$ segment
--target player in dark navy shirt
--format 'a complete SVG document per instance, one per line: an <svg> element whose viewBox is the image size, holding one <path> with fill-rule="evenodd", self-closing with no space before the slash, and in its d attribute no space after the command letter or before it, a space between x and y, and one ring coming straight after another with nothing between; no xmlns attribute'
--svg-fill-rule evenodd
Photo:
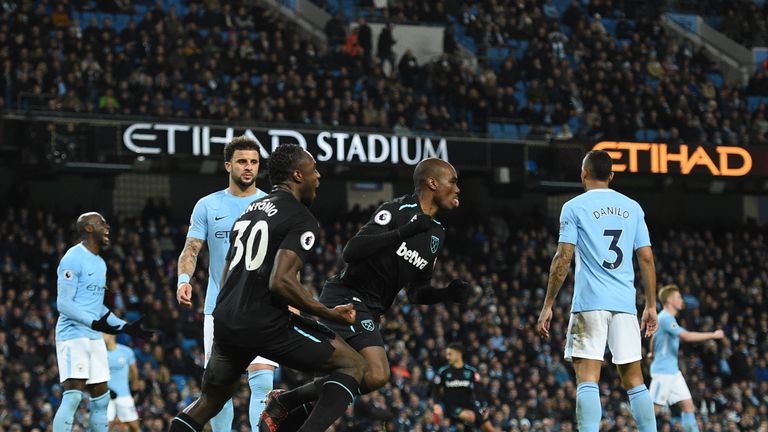
<svg viewBox="0 0 768 432"><path fill-rule="evenodd" d="M269 157L269 176L274 188L269 195L253 202L233 225L221 288L213 313L215 320L213 347L210 359L203 376L201 396L172 420L170 431L199 431L217 413L236 390L242 373L254 357L261 355L294 369L310 372L330 372L318 388L318 409L311 414L300 430L305 431L325 431L344 411L355 395L365 366L362 357L326 327L317 322L288 312L289 305L326 320L353 324L356 313L353 306L349 304L328 308L314 299L300 284L297 275L318 237L319 225L307 208L315 199L320 176L315 167L315 159L298 145L281 145ZM260 430L275 431L270 417L262 415Z"/></svg>
<svg viewBox="0 0 768 432"><path fill-rule="evenodd" d="M344 248L343 257L347 264L343 271L326 282L319 300L328 307L349 303L353 304L357 312L356 322L349 326L321 320L364 356L367 364L364 379L360 386L360 394L366 394L383 386L389 381L390 369L379 327L380 316L387 311L400 291L405 288L410 301L417 304L432 304L448 301L465 303L469 294L469 285L464 281L454 280L447 287L439 288L431 286L433 268L445 240L445 230L435 217L440 210L452 210L459 206L458 178L454 166L440 159L432 158L421 161L414 170L414 194L401 197L381 205L369 220ZM286 409L295 409L281 431L295 430L296 419L309 410L292 403L283 403ZM310 383L278 397L286 397L296 402L310 402L305 398L293 398L293 392L303 392L315 384Z"/></svg>
<svg viewBox="0 0 768 432"><path fill-rule="evenodd" d="M488 417L488 413L476 399L475 389L479 382L479 374L475 368L464 363L463 358L463 348L461 344L453 343L446 348L446 358L448 364L439 369L434 380L436 387L437 399L442 402L445 416L453 421L467 425L472 425L485 431L496 431Z"/></svg>

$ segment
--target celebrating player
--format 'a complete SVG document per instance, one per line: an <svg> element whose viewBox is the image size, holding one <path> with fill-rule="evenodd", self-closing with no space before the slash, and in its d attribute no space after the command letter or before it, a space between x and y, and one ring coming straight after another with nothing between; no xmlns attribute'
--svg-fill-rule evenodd
<svg viewBox="0 0 768 432"><path fill-rule="evenodd" d="M577 252L574 292L564 357L573 363L577 381L576 413L580 432L598 432L602 414L598 384L605 348L607 342L629 398L631 411L640 432L656 431L654 408L641 371L641 330L645 328L646 336L651 336L657 329L655 268L649 235L642 208L633 200L609 188L609 184L613 177L611 157L604 151L590 151L583 160L581 178L586 192L564 204L560 218L559 244L550 269L546 298L538 320L538 330L542 337L548 337L554 301L568 273L575 248ZM634 273L632 261L632 250L636 252L645 291L645 306L640 327L636 315Z"/></svg>
<svg viewBox="0 0 768 432"><path fill-rule="evenodd" d="M133 397L130 391L130 384L135 383L138 378L138 372L135 355L131 349L127 346L117 343L114 335L104 334L104 338L108 353L108 359L111 377L107 384L113 398L109 401L108 410L108 419L111 427L117 420L128 425L129 429L133 432L140 432L139 419Z"/></svg>
<svg viewBox="0 0 768 432"><path fill-rule="evenodd" d="M297 145L286 144L278 147L269 158L269 176L274 188L268 196L252 203L234 224L221 288L213 314L216 322L211 356L203 377L201 396L172 420L170 431L201 431L205 423L216 414L235 391L241 372L256 355L264 355L296 370L331 372L323 381L317 407L302 426L301 431L325 431L344 411L356 394L365 366L363 358L324 325L288 312L288 305L330 321L341 322L349 325L355 323L355 308L350 304L328 308L311 297L300 284L297 275L318 237L319 224L307 208L315 199L320 177L313 157Z"/></svg>
<svg viewBox="0 0 768 432"><path fill-rule="evenodd" d="M351 302L357 311L357 319L353 325L342 325L326 320L322 321L343 338L365 358L367 364L364 379L360 386L360 394L366 394L383 386L389 381L390 370L379 325L380 316L389 309L400 290L404 287L411 302L419 304L432 304L447 301L465 303L469 294L468 283L457 279L444 288L431 287L432 271L444 241L445 233L441 223L434 219L439 210L450 210L459 207L459 191L457 173L452 165L440 159L432 158L421 161L415 169L413 176L415 192L381 205L370 219L344 248L343 257L348 265L342 272L326 281L320 297L321 303L330 307ZM287 392L275 391L271 393L262 418L269 419L271 424L286 423L281 431L293 430L310 409L299 406L314 400L322 382L318 380ZM291 409L290 420L282 420Z"/></svg>
<svg viewBox="0 0 768 432"><path fill-rule="evenodd" d="M676 320L676 316L684 306L684 301L676 285L668 285L659 290L659 298L663 306L662 312L658 315L659 331L654 335L653 346L653 358L650 370L652 378L650 391L658 412L662 406L679 404L682 412L682 426L684 432L698 432L698 427L695 416L691 394L683 376L678 366L678 354L680 341L687 342L698 342L724 338L723 330L717 330L713 332L692 332L680 327Z"/></svg>
<svg viewBox="0 0 768 432"><path fill-rule="evenodd" d="M229 183L227 188L208 195L199 200L193 210L186 242L178 261L178 276L177 299L181 305L192 307L191 298L192 288L190 281L195 269L198 255L205 242L209 249L209 275L205 298L203 334L205 361L207 365L211 354L214 331L213 311L218 293L226 254L229 248L230 231L234 222L254 200L267 195L254 185L260 164L259 144L243 135L234 139L224 147L225 168L229 174ZM252 430L256 430L266 395L272 389L275 370L277 363L260 356L253 359L247 369L249 386L251 390L249 414ZM228 400L221 412L211 420L212 432L230 432L235 414L232 401Z"/></svg>
<svg viewBox="0 0 768 432"><path fill-rule="evenodd" d="M108 425L107 409L109 400L107 383L110 378L107 350L101 333L115 334L123 332L135 337L150 337L153 333L141 327L141 319L128 323L118 318L103 304L106 287L106 263L98 254L109 245L109 226L101 214L95 212L83 213L77 220L76 229L82 241L68 250L62 258L57 269L57 308L60 314L57 322L55 334L58 367L63 389L62 400L53 420L53 431L72 431L75 414L82 399L82 392L87 389L90 395L90 431L107 431Z"/></svg>
<svg viewBox="0 0 768 432"><path fill-rule="evenodd" d="M465 425L474 425L484 431L491 432L496 430L489 419L487 410L483 409L475 397L475 389L479 376L476 369L464 363L463 358L463 346L458 343L450 343L446 350L446 359L449 363L439 369L434 380L438 390L438 396L444 406L444 411L451 420Z"/></svg>

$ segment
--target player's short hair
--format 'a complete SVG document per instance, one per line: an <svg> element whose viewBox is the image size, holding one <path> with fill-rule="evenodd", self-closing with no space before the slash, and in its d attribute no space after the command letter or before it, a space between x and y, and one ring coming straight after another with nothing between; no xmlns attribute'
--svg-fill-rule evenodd
<svg viewBox="0 0 768 432"><path fill-rule="evenodd" d="M225 145L223 152L224 156L224 161L227 162L231 161L236 150L254 150L259 151L261 148L258 142L244 135L242 135L235 138L231 141Z"/></svg>
<svg viewBox="0 0 768 432"><path fill-rule="evenodd" d="M659 291L658 295L660 302L661 300L662 305L665 304L668 299L676 292L680 291L678 285L670 284L665 286Z"/></svg>
<svg viewBox="0 0 768 432"><path fill-rule="evenodd" d="M462 344L458 342L451 342L447 347L447 349L450 349L458 352L462 354L462 356L464 352L464 348Z"/></svg>
<svg viewBox="0 0 768 432"><path fill-rule="evenodd" d="M612 160L610 156L606 151L600 150L593 150L588 152L584 160L584 168L590 173L590 177L594 179L594 180L605 181L609 180L612 170Z"/></svg>
<svg viewBox="0 0 768 432"><path fill-rule="evenodd" d="M429 177L436 177L441 174L441 170L450 167L450 164L439 158L428 158L419 162L414 170L413 177L414 189L419 190Z"/></svg>
<svg viewBox="0 0 768 432"><path fill-rule="evenodd" d="M268 173L270 181L273 186L289 179L291 175L299 166L304 160L304 149L300 146L296 144L282 144L273 151L268 160Z"/></svg>
<svg viewBox="0 0 768 432"><path fill-rule="evenodd" d="M100 216L100 214L96 212L87 212L80 215L77 220L75 225L77 233L82 237L86 235L86 227L93 223L93 219Z"/></svg>

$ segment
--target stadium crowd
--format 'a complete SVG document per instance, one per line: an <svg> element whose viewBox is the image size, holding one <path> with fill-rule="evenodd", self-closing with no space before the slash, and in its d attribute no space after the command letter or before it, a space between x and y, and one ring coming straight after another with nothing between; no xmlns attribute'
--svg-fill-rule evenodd
<svg viewBox="0 0 768 432"><path fill-rule="evenodd" d="M575 388L570 367L561 359L565 328L573 285L569 278L556 305L551 341L541 340L533 328L545 292L546 274L556 242L556 230L538 223L515 222L504 215L497 215L467 227L448 226L447 244L435 270L441 284L459 276L473 284L474 293L468 305L411 306L402 297L382 322L392 371L390 383L379 392L359 398L337 425L336 431L374 430L383 423L392 431L454 431L440 416L431 383L437 369L446 363L442 353L449 342L460 341L466 348L465 361L478 368L482 385L476 396L490 408L492 422L503 431L573 431ZM725 330L727 341L684 345L680 366L686 376L705 431L737 430L768 431L768 311L763 309L768 288L768 273L763 265L768 255L765 230L746 226L725 231L660 228L650 222L660 284L678 283L690 307L678 318L681 325L697 331ZM104 256L108 264L107 302L120 316L146 315L147 325L161 331L152 341L135 340L121 334L117 339L135 350L140 377L132 388L144 429L163 432L174 414L198 395L202 360L201 340L203 291L207 275L200 269L194 277L194 310L179 307L174 296L176 261L188 226L174 222L164 205L151 205L137 218L108 217L112 247ZM11 431L46 431L61 398L53 335L57 315L55 269L62 254L75 240L72 223L76 215L63 215L36 208L9 207L0 226L0 428ZM317 291L324 279L338 270L344 243L370 213L358 210L323 226L323 234L301 276L306 288ZM613 368L605 366L601 390L604 409L604 430L630 431L629 408ZM247 430L247 385L235 399L237 430ZM278 385L291 386L307 378L283 369L277 374ZM673 431L676 412L667 412L661 415L660 430ZM87 411L82 407L76 421L87 425Z"/></svg>
<svg viewBox="0 0 768 432"><path fill-rule="evenodd" d="M89 15L89 22L78 22L76 16L84 17L81 2L4 2L0 20L0 109L41 109L112 116L131 116L374 128L402 133L492 133L495 124L520 124L519 135L548 134L564 138L661 140L716 145L751 145L768 143L768 123L765 103L749 97L766 95L764 71L757 71L748 86L728 85L704 53L672 39L660 25L657 2L627 2L593 1L586 6L577 0L561 10L552 0L513 2L396 2L388 15L394 22L414 20L448 22L442 55L422 65L410 53L396 59L391 47L407 43L384 31L374 54L370 27L362 20L358 29L350 30L339 16L326 25L330 48L325 51L270 9L248 2L160 2L138 15ZM476 69L461 59L459 39L472 41L480 62ZM129 12L139 10L128 2L122 2ZM121 17L120 30L110 17Z"/></svg>

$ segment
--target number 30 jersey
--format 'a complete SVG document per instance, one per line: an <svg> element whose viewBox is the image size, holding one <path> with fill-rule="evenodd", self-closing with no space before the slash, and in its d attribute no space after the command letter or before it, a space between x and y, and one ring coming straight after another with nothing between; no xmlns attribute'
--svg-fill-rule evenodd
<svg viewBox="0 0 768 432"><path fill-rule="evenodd" d="M636 290L634 284L635 277L632 258L634 250L651 245L648 229L645 223L643 210L637 202L618 192L607 189L591 189L565 203L561 212L560 221L559 242L575 244L575 287L571 313L595 310L603 310L636 314Z"/></svg>
<svg viewBox="0 0 768 432"><path fill-rule="evenodd" d="M269 290L269 281L277 252L281 249L294 251L304 263L319 236L319 224L310 211L289 192L278 190L250 204L233 226L230 238L230 245L224 270L225 274L214 312L217 335L222 326L231 333L240 333L247 331L250 339L257 343L258 336L271 333L287 326L289 314L286 305L280 297ZM240 340L241 344L247 345L248 340Z"/></svg>

